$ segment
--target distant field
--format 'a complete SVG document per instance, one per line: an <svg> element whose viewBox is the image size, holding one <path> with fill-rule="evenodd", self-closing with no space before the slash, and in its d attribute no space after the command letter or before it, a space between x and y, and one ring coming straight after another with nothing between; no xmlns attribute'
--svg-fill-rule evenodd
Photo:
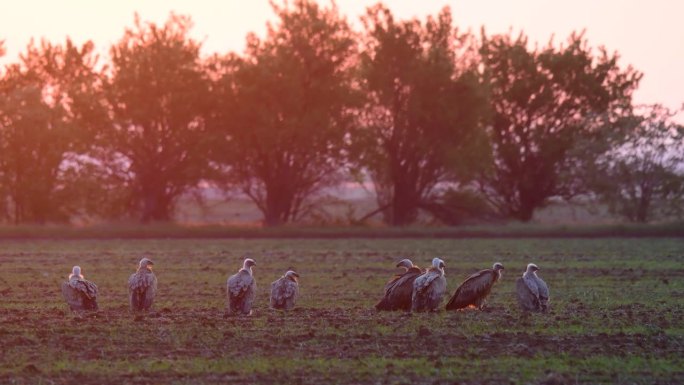
<svg viewBox="0 0 684 385"><path fill-rule="evenodd" d="M198 224L225 224L242 226L260 224L263 216L254 203L247 199L241 198L226 201L215 199L208 199L203 208L194 201L189 199L181 199L175 218L179 223ZM610 216L604 207L600 206L592 207L575 203L571 204L564 202L554 202L545 207L537 210L533 219L533 223L557 225L583 225L612 224L619 223L621 219ZM333 199L329 202L321 205L321 210L315 214L315 218L306 218L303 222L308 223L332 225L348 225L350 219L356 220L377 209L377 204L373 196L368 193L363 194L357 191L353 197ZM381 224L381 217L377 215L368 220L369 224ZM420 219L424 222L429 222L430 218L425 216Z"/></svg>
<svg viewBox="0 0 684 385"><path fill-rule="evenodd" d="M622 384L684 384L684 238L522 239L271 239L3 240L0 249L0 383L27 384L121 384L296 383L309 384L350 383L445 384L449 383L562 384L591 383ZM377 313L371 308L381 294L384 282L395 272L394 263L405 256L424 267L434 255L445 259L450 294L467 274L500 260L507 267L503 281L494 288L487 310L429 314ZM259 287L255 316L223 319L225 279L238 269L245 254L257 260L255 274ZM143 255L154 259L160 294L154 312L140 322L127 311L125 281ZM62 301L58 286L75 263L100 287L100 311L84 319L74 318ZM516 308L513 283L528 262L536 262L551 290L551 313L524 315ZM301 298L296 311L286 314L267 309L269 283L291 267L301 274Z"/></svg>

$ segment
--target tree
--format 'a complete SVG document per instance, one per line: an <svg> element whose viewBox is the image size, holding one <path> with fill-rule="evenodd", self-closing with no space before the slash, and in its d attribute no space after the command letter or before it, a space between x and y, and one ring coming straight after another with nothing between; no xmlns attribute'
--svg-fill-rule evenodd
<svg viewBox="0 0 684 385"><path fill-rule="evenodd" d="M103 134L101 140L111 149L113 159L118 159L128 166L128 178L125 182L129 197L129 211L143 222L156 221L166 221L171 219L176 201L182 194L195 187L208 173L206 124L205 119L209 104L209 83L206 70L199 58L200 44L187 37L192 24L189 18L172 14L165 24L161 27L151 23L143 23L136 17L134 28L126 30L122 39L111 48L112 70L106 94L113 118L113 127Z"/></svg>
<svg viewBox="0 0 684 385"><path fill-rule="evenodd" d="M592 162L601 151L593 153L583 152L580 158L574 150L579 141L602 143L604 134L609 133L619 117L630 110L632 93L636 87L641 75L630 67L624 70L619 68L617 54L609 55L603 47L595 55L581 34L572 34L565 46L556 49L551 42L543 49L528 50L527 38L521 33L515 40L510 35L488 37L483 34L482 53L483 77L490 88L492 116L490 133L495 165L491 173L483 175L480 181L482 191L503 215L528 222L536 209L543 206L549 197L556 196L570 197L579 192L578 179L571 174L587 162Z"/></svg>
<svg viewBox="0 0 684 385"><path fill-rule="evenodd" d="M310 208L317 193L337 182L344 163L344 148L350 120L350 107L353 103L350 67L354 46L354 38L346 21L341 18L336 7L322 8L313 1L297 0L284 6L272 5L280 21L276 26L269 25L266 39L262 41L254 35L248 35L245 57L230 56L223 61L222 76L217 85L218 114L217 122L219 137L216 159L226 170L229 180L253 201L263 214L265 225L274 226L297 220Z"/></svg>
<svg viewBox="0 0 684 385"><path fill-rule="evenodd" d="M473 67L474 52L468 50L472 36L458 33L453 27L449 8L445 8L435 18L429 17L424 25L417 20L396 22L388 8L378 5L369 9L363 20L366 31L366 37L360 61L360 74L363 90L367 97L360 120L361 128L355 137L360 167L367 169L374 184L379 210L383 211L385 221L392 225L406 225L415 221L420 208L430 211L435 207L435 194L439 185L446 182L464 181L487 156L487 141L480 124L486 111L485 99Z"/></svg>
<svg viewBox="0 0 684 385"><path fill-rule="evenodd" d="M37 46L31 42L19 62L8 66L0 81L0 216L17 223L27 222L42 223L50 221L66 221L83 208L78 186L73 183L73 176L78 174L79 162L78 154L86 149L91 135L83 124L83 117L88 114L86 107L90 105L88 92L96 77L94 67L97 59L93 52L94 46L89 42L78 48L69 40L62 46L43 41Z"/></svg>
<svg viewBox="0 0 684 385"><path fill-rule="evenodd" d="M684 127L673 120L674 113L659 104L642 108L642 113L635 116L636 124L629 126L626 133L619 143L599 158L598 172L593 181L594 190L611 213L622 216L630 221L644 223L658 217L681 216L684 211Z"/></svg>

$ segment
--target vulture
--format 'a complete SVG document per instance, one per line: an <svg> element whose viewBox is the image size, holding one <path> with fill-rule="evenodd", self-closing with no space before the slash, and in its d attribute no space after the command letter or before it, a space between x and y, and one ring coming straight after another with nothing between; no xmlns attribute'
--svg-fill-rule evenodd
<svg viewBox="0 0 684 385"><path fill-rule="evenodd" d="M270 305L273 309L290 310L294 307L296 301L299 293L298 282L299 274L289 269L281 278L271 283Z"/></svg>
<svg viewBox="0 0 684 385"><path fill-rule="evenodd" d="M421 275L416 278L413 284L412 301L412 305L411 310L415 312L428 311L435 311L438 309L446 290L446 280L444 271L445 265L443 260L435 257L432 261L432 266Z"/></svg>
<svg viewBox="0 0 684 385"><path fill-rule="evenodd" d="M136 272L131 275L128 281L129 295L129 299L131 310L136 311L146 311L150 310L154 300L157 289L157 279L152 271L153 261L147 258L142 258L139 263L139 266Z"/></svg>
<svg viewBox="0 0 684 385"><path fill-rule="evenodd" d="M98 290L96 284L85 279L79 266L73 266L72 272L68 277L68 281L61 283L61 288L63 296L72 311L94 310L98 310L97 298Z"/></svg>
<svg viewBox="0 0 684 385"><path fill-rule="evenodd" d="M412 261L408 259L404 259L397 263L396 267L400 267L404 268L404 272L396 275L385 284L384 293L384 297L374 306L378 310L384 310L389 311L400 310L411 311L411 305L414 280L423 273L418 266L413 265Z"/></svg>
<svg viewBox="0 0 684 385"><path fill-rule="evenodd" d="M519 304L521 308L526 311L540 312L544 312L548 309L549 293L548 287L544 281L535 274L539 269L536 264L530 263L522 277L518 278L516 282L516 290Z"/></svg>
<svg viewBox="0 0 684 385"><path fill-rule="evenodd" d="M493 286L501 277L504 268L501 263L496 262L491 269L485 269L471 275L458 287L446 306L446 310L456 310L471 307L482 309L489 294Z"/></svg>
<svg viewBox="0 0 684 385"><path fill-rule="evenodd" d="M227 281L227 294L226 315L232 315L237 314L248 315L252 315L252 306L256 292L256 283L251 268L256 265L255 260L248 258L243 261L243 267L235 274L229 277Z"/></svg>

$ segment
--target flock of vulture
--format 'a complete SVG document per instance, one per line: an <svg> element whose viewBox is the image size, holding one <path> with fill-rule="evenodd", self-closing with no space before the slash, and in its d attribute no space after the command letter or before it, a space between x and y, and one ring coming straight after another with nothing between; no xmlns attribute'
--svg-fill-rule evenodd
<svg viewBox="0 0 684 385"><path fill-rule="evenodd" d="M417 312L438 310L446 291L445 265L443 260L434 257L431 267L424 271L407 259L402 260L395 266L403 268L404 272L396 275L386 283L383 298L374 306L378 310L386 311L401 310ZM486 299L494 285L502 276L503 264L496 262L491 269L482 270L467 277L456 290L446 305L446 310L457 310L471 307L482 310ZM251 315L256 292L256 283L251 268L257 264L253 259L247 258L238 272L228 278L226 289L226 315ZM137 271L130 276L128 282L130 309L135 312L149 311L153 303L157 289L157 279L152 270L154 262L144 257L139 263ZM543 312L548 309L549 289L545 282L537 275L538 267L531 262L522 276L516 280L516 291L519 305L524 311ZM67 303L72 311L98 310L97 300L98 290L94 283L85 279L79 266L74 266L66 282L62 283L62 293ZM271 284L270 301L271 308L288 311L294 307L299 293L298 281L299 275L294 271L290 270Z"/></svg>

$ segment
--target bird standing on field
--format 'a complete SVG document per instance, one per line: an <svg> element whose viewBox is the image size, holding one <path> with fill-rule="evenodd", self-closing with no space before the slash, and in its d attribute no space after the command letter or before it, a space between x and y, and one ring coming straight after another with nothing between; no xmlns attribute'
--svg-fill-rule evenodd
<svg viewBox="0 0 684 385"><path fill-rule="evenodd" d="M294 306L299 293L298 282L299 274L289 269L281 278L271 283L270 306L275 309L286 310L291 310Z"/></svg>
<svg viewBox="0 0 684 385"><path fill-rule="evenodd" d="M147 258L141 258L137 271L130 276L128 282L130 307L132 311L149 311L152 305L157 291L157 279L152 270L153 261Z"/></svg>
<svg viewBox="0 0 684 385"><path fill-rule="evenodd" d="M424 273L416 278L413 285L412 300L412 305L411 310L415 312L430 311L436 311L442 300L446 290L446 280L444 270L445 266L444 261L438 258L434 258L432 262L432 266Z"/></svg>
<svg viewBox="0 0 684 385"><path fill-rule="evenodd" d="M72 311L98 310L97 298L98 290L96 284L85 279L79 266L73 266L72 273L68 276L68 280L61 284L61 290L64 298Z"/></svg>
<svg viewBox="0 0 684 385"><path fill-rule="evenodd" d="M501 263L496 262L491 269L485 269L471 275L458 287L446 306L446 310L454 310L472 307L482 310L488 295L489 295L494 284L501 278L504 268Z"/></svg>
<svg viewBox="0 0 684 385"><path fill-rule="evenodd" d="M518 278L516 282L516 290L519 304L522 309L526 311L539 312L544 312L548 310L549 294L549 290L546 284L537 274L538 269L537 265L530 263L522 277Z"/></svg>
<svg viewBox="0 0 684 385"><path fill-rule="evenodd" d="M420 268L414 265L410 259L404 259L397 263L396 267L400 267L404 268L404 272L396 275L385 284L384 297L374 306L378 310L385 310L387 311L402 310L410 311L411 309L413 286L415 279L423 273Z"/></svg>
<svg viewBox="0 0 684 385"><path fill-rule="evenodd" d="M256 292L256 282L253 276L252 267L256 265L255 260L248 258L244 260L242 268L234 275L228 278L227 283L227 301L225 315L252 315L252 306Z"/></svg>

